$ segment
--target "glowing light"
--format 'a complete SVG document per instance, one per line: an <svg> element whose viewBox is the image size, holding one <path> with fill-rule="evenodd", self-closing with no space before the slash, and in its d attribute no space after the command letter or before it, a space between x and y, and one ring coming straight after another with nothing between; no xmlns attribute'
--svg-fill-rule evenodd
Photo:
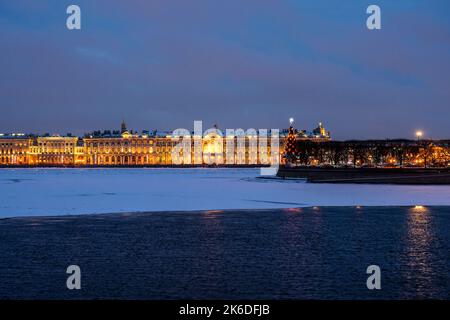
<svg viewBox="0 0 450 320"><path fill-rule="evenodd" d="M289 120L291 127L294 122L294 118L291 117Z"/></svg>
<svg viewBox="0 0 450 320"><path fill-rule="evenodd" d="M413 212L418 213L425 213L429 210L424 206L420 205L417 205L412 208L412 209Z"/></svg>
<svg viewBox="0 0 450 320"><path fill-rule="evenodd" d="M423 132L419 130L420 131L416 131L416 136L419 138L423 136Z"/></svg>
<svg viewBox="0 0 450 320"><path fill-rule="evenodd" d="M206 211L205 212L205 213L210 214L222 213L225 211L223 210L208 210Z"/></svg>
<svg viewBox="0 0 450 320"><path fill-rule="evenodd" d="M302 209L300 208L285 208L287 209L283 209L283 211L293 213L298 213L302 212Z"/></svg>

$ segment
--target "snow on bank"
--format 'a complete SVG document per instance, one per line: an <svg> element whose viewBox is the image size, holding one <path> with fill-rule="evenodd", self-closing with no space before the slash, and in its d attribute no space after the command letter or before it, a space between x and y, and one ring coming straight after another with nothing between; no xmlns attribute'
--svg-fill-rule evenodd
<svg viewBox="0 0 450 320"><path fill-rule="evenodd" d="M330 205L334 206L353 205L450 205L450 186L424 186L309 184L293 180L274 180L258 179L259 169L154 169L131 169L0 169L0 217L123 212L231 209L259 209Z"/></svg>

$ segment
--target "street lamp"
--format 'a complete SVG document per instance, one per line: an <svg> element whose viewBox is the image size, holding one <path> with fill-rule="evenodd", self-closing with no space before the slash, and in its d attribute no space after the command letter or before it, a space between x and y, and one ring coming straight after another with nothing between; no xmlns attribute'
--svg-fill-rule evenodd
<svg viewBox="0 0 450 320"><path fill-rule="evenodd" d="M294 122L294 118L291 117L289 120L290 126L292 126Z"/></svg>
<svg viewBox="0 0 450 320"><path fill-rule="evenodd" d="M421 131L416 131L416 136L419 143L420 138L423 136L423 132Z"/></svg>

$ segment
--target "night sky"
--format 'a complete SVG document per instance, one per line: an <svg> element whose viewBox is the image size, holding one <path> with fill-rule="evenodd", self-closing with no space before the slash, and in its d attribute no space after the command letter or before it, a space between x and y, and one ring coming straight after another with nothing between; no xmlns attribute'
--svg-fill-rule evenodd
<svg viewBox="0 0 450 320"><path fill-rule="evenodd" d="M71 133L78 134L98 129L119 129L123 117L130 129L171 130L178 128L193 129L193 120L203 120L205 129L216 123L222 128L285 128L289 118L294 116L298 129L312 129L321 120L335 139L366 138L413 138L416 129L423 129L426 137L450 139L450 0L426 0L354 1L212 0L69 1L0 0L0 132ZM370 31L366 28L366 9L369 4L378 4L382 11L382 30ZM82 29L70 31L66 28L66 8L71 4L80 5L82 13Z"/></svg>

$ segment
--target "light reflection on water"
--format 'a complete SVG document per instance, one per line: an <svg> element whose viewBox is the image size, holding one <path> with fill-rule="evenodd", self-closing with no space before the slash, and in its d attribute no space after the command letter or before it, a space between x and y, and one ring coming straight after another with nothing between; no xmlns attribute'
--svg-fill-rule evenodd
<svg viewBox="0 0 450 320"><path fill-rule="evenodd" d="M206 214L209 214L222 213L225 211L223 210L208 210L203 212Z"/></svg>
<svg viewBox="0 0 450 320"><path fill-rule="evenodd" d="M432 275L439 271L433 269L432 258L433 253L432 251L431 244L434 236L431 224L433 218L430 214L430 210L426 207L418 205L408 209L407 220L407 236L405 241L406 259L410 272L407 276L410 281L411 290L416 290L418 297L426 297L427 293L423 288L433 287L434 277Z"/></svg>
<svg viewBox="0 0 450 320"><path fill-rule="evenodd" d="M175 212L7 219L0 222L0 298L68 298L185 299L385 299L450 298L449 266L450 256L450 207L354 207L319 207L256 211L216 210L196 212ZM82 267L84 286L80 293L64 290L66 266L75 262ZM382 271L382 291L369 291L366 287L366 267L372 264L379 265Z"/></svg>
<svg viewBox="0 0 450 320"><path fill-rule="evenodd" d="M300 213L302 212L302 208L285 208L287 209L282 209L282 211L289 213Z"/></svg>

